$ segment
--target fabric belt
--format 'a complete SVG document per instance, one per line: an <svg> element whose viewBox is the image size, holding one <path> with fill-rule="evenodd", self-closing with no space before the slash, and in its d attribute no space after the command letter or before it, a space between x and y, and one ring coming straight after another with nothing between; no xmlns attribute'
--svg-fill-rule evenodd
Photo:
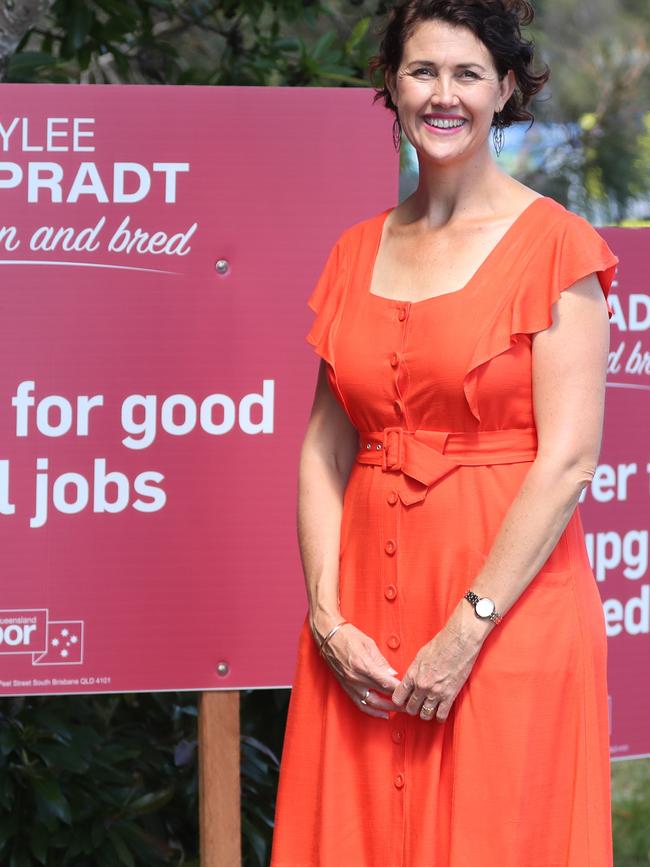
<svg viewBox="0 0 650 867"><path fill-rule="evenodd" d="M476 466L530 462L535 459L537 452L537 428L520 428L466 432L455 432L431 430L410 430L400 427L386 427L379 431L359 431L360 445L356 457L357 462L381 467L383 471L399 473L400 477L396 485L398 495L405 505L424 500L430 488L460 466Z"/></svg>

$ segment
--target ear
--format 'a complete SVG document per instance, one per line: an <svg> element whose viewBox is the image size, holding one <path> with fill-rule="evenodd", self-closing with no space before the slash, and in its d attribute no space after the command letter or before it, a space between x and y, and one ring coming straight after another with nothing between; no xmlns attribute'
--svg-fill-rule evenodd
<svg viewBox="0 0 650 867"><path fill-rule="evenodd" d="M384 85L389 91L392 101L396 106L396 98L395 77L390 70L386 70L384 74Z"/></svg>
<svg viewBox="0 0 650 867"><path fill-rule="evenodd" d="M516 78L513 70L509 69L504 77L500 82L500 89L501 99L500 97L501 111L514 92L516 85Z"/></svg>

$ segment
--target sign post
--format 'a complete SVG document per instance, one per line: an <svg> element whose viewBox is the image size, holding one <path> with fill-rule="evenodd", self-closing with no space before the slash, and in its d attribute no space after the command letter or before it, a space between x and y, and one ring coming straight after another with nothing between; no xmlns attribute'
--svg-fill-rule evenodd
<svg viewBox="0 0 650 867"><path fill-rule="evenodd" d="M201 694L199 712L199 761L200 837L201 867L241 867L240 742L240 708L239 691L206 691Z"/></svg>

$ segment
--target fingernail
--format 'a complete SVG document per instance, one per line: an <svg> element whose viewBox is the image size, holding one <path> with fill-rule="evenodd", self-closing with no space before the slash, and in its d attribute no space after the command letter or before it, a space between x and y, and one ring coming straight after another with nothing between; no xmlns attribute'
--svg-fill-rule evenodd
<svg viewBox="0 0 650 867"><path fill-rule="evenodd" d="M389 668L389 673L394 674L392 675L397 675L398 672L393 668Z"/></svg>

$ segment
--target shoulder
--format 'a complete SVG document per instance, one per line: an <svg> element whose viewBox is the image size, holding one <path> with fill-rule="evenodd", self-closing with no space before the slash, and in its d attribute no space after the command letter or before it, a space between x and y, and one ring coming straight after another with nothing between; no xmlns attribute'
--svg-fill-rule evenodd
<svg viewBox="0 0 650 867"><path fill-rule="evenodd" d="M545 213L541 214L541 218L545 220L551 217L548 223L550 229L560 230L562 236L568 233L573 234L587 233L588 235L592 235L596 233L596 229L586 218L564 206L562 203L549 196L544 196L546 208Z"/></svg>
<svg viewBox="0 0 650 867"><path fill-rule="evenodd" d="M388 208L356 221L345 228L337 237L336 242L345 249L358 249L359 245L373 237L383 219L392 208Z"/></svg>

